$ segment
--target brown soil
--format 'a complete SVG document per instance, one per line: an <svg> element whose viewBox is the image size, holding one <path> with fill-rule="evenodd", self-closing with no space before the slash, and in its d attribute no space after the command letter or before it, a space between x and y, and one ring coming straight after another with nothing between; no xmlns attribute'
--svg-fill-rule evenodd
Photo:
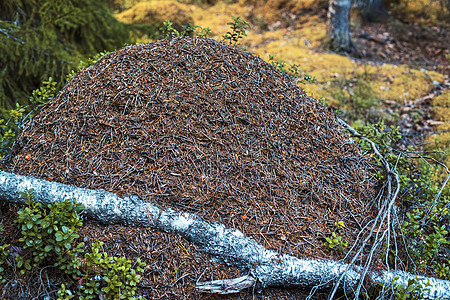
<svg viewBox="0 0 450 300"><path fill-rule="evenodd" d="M401 127L402 139L397 146L401 149L406 149L411 146L421 148L425 141L426 137L433 133L436 122L432 113L432 100L450 87L450 59L450 31L448 26L432 26L426 27L413 24L406 24L392 18L383 22L368 22L352 29L352 38L362 55L361 61L378 64L382 63L410 65L419 69L430 70L446 75L446 80L433 87L428 94L418 99L410 99L402 105L393 101L385 100L384 105L381 109L387 114L399 116L397 122L393 125Z"/></svg>
<svg viewBox="0 0 450 300"><path fill-rule="evenodd" d="M220 222L240 230L268 248L303 258L342 258L338 252L327 252L323 244L325 237L336 231L335 222L344 221L346 226L338 232L351 245L360 229L376 212L371 201L374 195L374 181L369 166L356 147L342 131L329 111L317 101L309 97L284 74L262 60L236 48L205 38L183 38L127 47L107 55L91 67L76 74L69 84L39 113L22 133L7 164L8 171L92 189L103 189L123 195L134 194L159 206L194 213L211 222ZM194 290L195 281L237 276L249 270L231 269L215 262L182 238L145 229L134 229L118 226L110 227L88 224L81 231L81 237L90 241L103 239L111 255L121 255L134 259L141 257L147 264L140 291L155 299L189 299L201 297ZM301 291L273 290L263 292L276 298L300 298ZM251 298L251 292L236 297Z"/></svg>
<svg viewBox="0 0 450 300"><path fill-rule="evenodd" d="M397 64L405 64L438 72L446 75L450 75L449 59L446 57L450 55L450 31L448 27L440 26L425 27L412 24L404 24L398 21L393 20L389 20L381 23L365 23L363 26L352 29L352 37L356 45L363 55L363 60L386 63Z"/></svg>

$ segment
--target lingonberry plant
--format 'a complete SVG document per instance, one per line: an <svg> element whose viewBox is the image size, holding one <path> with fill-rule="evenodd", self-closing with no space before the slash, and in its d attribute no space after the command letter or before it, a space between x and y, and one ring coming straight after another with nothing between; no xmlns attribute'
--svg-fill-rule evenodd
<svg viewBox="0 0 450 300"><path fill-rule="evenodd" d="M102 242L95 242L88 252L86 243L76 241L79 237L77 232L83 223L80 213L84 207L74 199L67 200L51 204L43 204L34 201L35 192L31 190L26 194L20 195L26 198L25 207L19 210L16 222L21 230L21 236L18 244L12 246L19 250L14 253L17 268L21 274L35 270L42 270L48 265L56 266L67 275L68 283L62 284L58 294L60 299L70 299L75 295L82 299L95 299L99 297L110 299L137 299L136 292L137 284L140 279L144 264L138 259L134 269L130 261L123 257L113 257L102 251ZM12 255L10 244L5 244L0 247L0 282L4 282L9 279L5 274L12 274L14 270L5 270L5 260Z"/></svg>

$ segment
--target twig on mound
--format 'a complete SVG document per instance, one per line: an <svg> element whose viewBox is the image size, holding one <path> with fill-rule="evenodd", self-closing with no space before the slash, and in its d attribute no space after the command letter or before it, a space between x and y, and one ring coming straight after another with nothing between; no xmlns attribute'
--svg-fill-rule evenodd
<svg viewBox="0 0 450 300"><path fill-rule="evenodd" d="M4 172L0 172L0 200L10 202L25 202L19 195L20 192L26 193L29 189L33 188L37 194L34 200L46 204L73 198L85 206L84 213L89 217L108 224L117 223L134 226L149 227L162 231L179 233L205 251L221 259L229 265L236 266L243 269L249 269L251 276L261 282L262 287L273 286L310 288L318 285L321 289L331 288L336 278L340 277L341 289L345 292L353 291L360 283L361 277L366 273L367 285L372 286L382 285L390 287L394 284L408 286L408 280L416 278L422 284L428 282L432 285L429 291L423 292L426 298L450 299L450 281L413 275L403 271L370 271L354 265L327 260L300 259L289 255L281 255L276 252L265 248L251 239L246 237L239 230L227 228L219 223L211 223L204 221L192 214L177 212L171 209L163 210L149 203L144 202L138 196L121 197L115 194L101 190L91 190L49 181Z"/></svg>

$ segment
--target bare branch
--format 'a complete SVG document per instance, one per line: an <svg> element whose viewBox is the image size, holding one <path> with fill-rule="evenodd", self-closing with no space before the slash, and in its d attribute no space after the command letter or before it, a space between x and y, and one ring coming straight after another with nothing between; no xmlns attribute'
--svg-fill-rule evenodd
<svg viewBox="0 0 450 300"><path fill-rule="evenodd" d="M217 280L205 282L201 282L197 284L196 289L200 292L218 294L228 294L237 293L247 288L254 287L257 281L254 277L247 275L238 278L221 280Z"/></svg>

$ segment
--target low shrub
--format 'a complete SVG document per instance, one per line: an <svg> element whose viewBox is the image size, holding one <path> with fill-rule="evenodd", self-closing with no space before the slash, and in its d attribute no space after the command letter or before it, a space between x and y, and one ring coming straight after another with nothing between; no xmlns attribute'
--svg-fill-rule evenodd
<svg viewBox="0 0 450 300"><path fill-rule="evenodd" d="M19 210L16 222L21 230L21 236L18 244L14 245L16 266L21 275L34 270L41 272L46 266L53 265L68 276L62 276L69 282L62 285L58 293L59 299L70 299L77 295L81 299L96 299L100 297L111 299L133 299L142 298L136 296L137 283L139 282L145 264L138 259L134 269L130 260L123 257L113 257L102 251L102 243L97 241L87 251L85 243L76 241L79 237L77 232L83 223L80 213L84 207L73 199L46 205L34 201L35 192L31 190L26 194L21 195L26 198L25 207ZM14 272L14 268L8 268L4 263L7 258L12 255L10 244L0 245L0 282L4 283L9 279L7 274Z"/></svg>

